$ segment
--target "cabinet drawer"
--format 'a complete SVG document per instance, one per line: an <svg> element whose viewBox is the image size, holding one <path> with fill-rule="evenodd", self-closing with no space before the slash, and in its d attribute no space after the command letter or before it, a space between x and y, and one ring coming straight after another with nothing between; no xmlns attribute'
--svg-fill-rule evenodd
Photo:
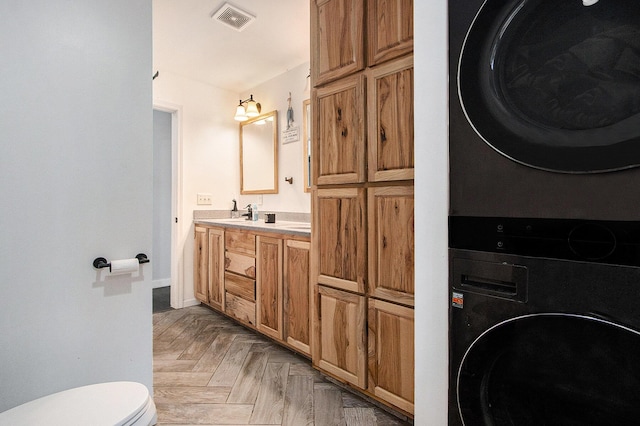
<svg viewBox="0 0 640 426"><path fill-rule="evenodd" d="M225 269L229 271L255 279L256 275L256 262L254 257L230 252L227 251L225 255Z"/></svg>
<svg viewBox="0 0 640 426"><path fill-rule="evenodd" d="M227 292L226 293L225 312L229 315L243 322L255 325L255 302L251 302Z"/></svg>
<svg viewBox="0 0 640 426"><path fill-rule="evenodd" d="M255 255L256 249L255 239L255 235L246 232L227 229L225 233L225 246L226 250L235 252L248 254L251 255Z"/></svg>
<svg viewBox="0 0 640 426"><path fill-rule="evenodd" d="M255 280L248 278L236 275L232 273L226 272L225 275L225 289L226 291L242 298L249 301L255 301Z"/></svg>

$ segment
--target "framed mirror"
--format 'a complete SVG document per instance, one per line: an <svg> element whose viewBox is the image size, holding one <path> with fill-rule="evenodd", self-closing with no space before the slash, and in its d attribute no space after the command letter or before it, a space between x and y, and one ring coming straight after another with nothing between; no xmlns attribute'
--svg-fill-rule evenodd
<svg viewBox="0 0 640 426"><path fill-rule="evenodd" d="M310 192L312 184L311 183L311 133L311 116L310 107L311 109L310 99L308 99L303 101L303 141L304 147L303 151L304 159L303 157L304 177L304 192Z"/></svg>
<svg viewBox="0 0 640 426"><path fill-rule="evenodd" d="M240 194L271 194L278 193L278 126L277 111L273 111L240 123Z"/></svg>

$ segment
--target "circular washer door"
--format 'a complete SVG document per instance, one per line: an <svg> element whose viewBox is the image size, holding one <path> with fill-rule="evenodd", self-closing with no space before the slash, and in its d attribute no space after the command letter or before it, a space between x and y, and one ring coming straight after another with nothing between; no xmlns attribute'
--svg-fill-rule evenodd
<svg viewBox="0 0 640 426"><path fill-rule="evenodd" d="M465 425L509 426L572 425L610 426L637 425L640 417L640 334L628 328L593 317L551 313L518 317L499 324L486 331L469 347L460 365L457 381L457 396L460 415Z"/></svg>
<svg viewBox="0 0 640 426"><path fill-rule="evenodd" d="M636 0L601 0L589 6L592 0L486 0L474 20L465 40L459 64L458 77L459 96L467 118L475 130L489 145L508 158L533 167L552 171L574 173L589 173L619 170L640 165L640 8Z"/></svg>

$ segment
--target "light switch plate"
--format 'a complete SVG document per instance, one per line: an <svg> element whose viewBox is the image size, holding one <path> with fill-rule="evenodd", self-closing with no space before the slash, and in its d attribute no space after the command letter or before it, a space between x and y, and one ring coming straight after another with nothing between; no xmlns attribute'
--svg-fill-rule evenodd
<svg viewBox="0 0 640 426"><path fill-rule="evenodd" d="M200 205L211 205L212 203L212 194L210 193L197 193L197 204Z"/></svg>

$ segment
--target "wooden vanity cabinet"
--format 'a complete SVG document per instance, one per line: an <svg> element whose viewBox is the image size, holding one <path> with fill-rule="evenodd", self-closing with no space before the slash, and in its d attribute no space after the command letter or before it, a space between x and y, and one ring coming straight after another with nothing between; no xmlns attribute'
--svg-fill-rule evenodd
<svg viewBox="0 0 640 426"><path fill-rule="evenodd" d="M224 310L224 250L224 229L211 228L207 230L208 242L208 266L207 270L208 276L208 297L209 305L220 310Z"/></svg>
<svg viewBox="0 0 640 426"><path fill-rule="evenodd" d="M311 36L312 68L312 80L318 85L343 77L363 69L365 65L365 50L364 45L365 17L364 0L311 0L311 33L315 36Z"/></svg>
<svg viewBox="0 0 640 426"><path fill-rule="evenodd" d="M195 232L194 236L195 240L194 253L194 291L196 299L204 303L208 303L208 288L207 284L208 274L208 241L207 232L208 228L205 227L195 226Z"/></svg>
<svg viewBox="0 0 640 426"><path fill-rule="evenodd" d="M284 243L284 321L284 339L289 346L306 355L311 356L311 318L310 314L311 304L310 259L310 241L286 239Z"/></svg>
<svg viewBox="0 0 640 426"><path fill-rule="evenodd" d="M256 286L256 238L254 234L241 230L227 229L225 233L225 313L239 320L252 326L256 326Z"/></svg>
<svg viewBox="0 0 640 426"><path fill-rule="evenodd" d="M256 298L256 325L259 331L269 336L279 340L283 340L283 268L282 264L283 252L283 240L280 238L275 238L263 236L256 236L257 250L257 275Z"/></svg>
<svg viewBox="0 0 640 426"><path fill-rule="evenodd" d="M369 352L368 366L369 374L368 389L374 395L409 413L414 413L414 309L383 301L370 298L368 302L368 338Z"/></svg>
<svg viewBox="0 0 640 426"><path fill-rule="evenodd" d="M252 231L227 227L223 228L195 225L194 267L194 290L197 299L213 308L274 339L304 355L311 356L311 303L312 293L310 285L310 237L265 231Z"/></svg>
<svg viewBox="0 0 640 426"><path fill-rule="evenodd" d="M194 283L195 297L200 301L220 310L224 310L224 230L219 228L212 228L195 226L194 276Z"/></svg>

